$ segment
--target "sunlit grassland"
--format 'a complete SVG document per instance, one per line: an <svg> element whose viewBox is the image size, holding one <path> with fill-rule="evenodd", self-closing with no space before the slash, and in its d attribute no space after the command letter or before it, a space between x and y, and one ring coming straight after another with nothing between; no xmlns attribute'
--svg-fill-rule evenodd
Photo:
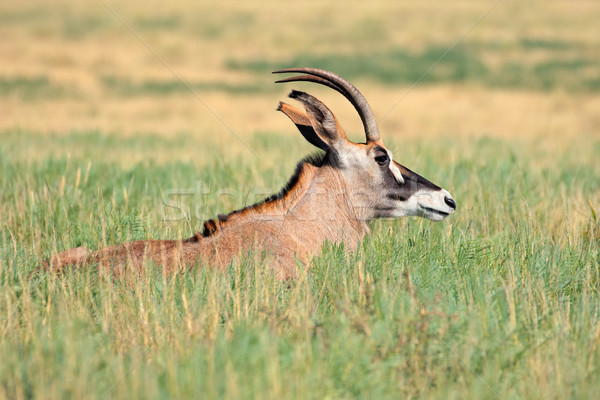
<svg viewBox="0 0 600 400"><path fill-rule="evenodd" d="M60 2L21 4L4 2L0 11L0 70L0 398L541 398L598 398L600 394L600 155L598 5L593 2L502 2L412 90L406 91L492 5L477 2L437 3L368 2L341 6L277 2L255 3L108 3L170 67L166 66L101 3ZM32 269L52 253L76 246L97 248L134 239L187 237L200 228L202 220L261 199L283 186L298 160L314 150L275 108L292 86L274 86L270 70L301 64L331 69L352 79L366 95L380 120L385 140L399 162L449 190L458 202L458 212L439 224L415 218L376 221L357 253L346 254L340 246L328 244L295 281L279 282L261 266L245 259L225 271L199 269L165 277L158 268L120 281L87 268L59 277L49 274L27 278ZM297 84L326 101L354 139L361 139L358 117L342 97L328 90Z"/></svg>
<svg viewBox="0 0 600 400"><path fill-rule="evenodd" d="M199 225L198 219L240 205L256 185L275 191L294 163L285 161L286 149L273 147L271 156L284 160L278 170L258 169L251 163L221 160L226 156L213 149L202 168L175 161L161 165L149 160L126 168L104 162L96 155L113 149L115 138L98 139L98 133L83 133L70 139L75 145L94 149L80 157L50 157L41 162L23 163L4 151L0 185L2 197L1 348L0 387L5 397L132 397L192 396L199 393L216 398L265 397L471 397L593 397L598 394L600 299L598 206L600 170L594 158L600 143L576 144L564 154L539 152L528 142L514 144L490 138L475 140L446 140L428 144L415 139L405 144L419 154L411 167L438 182L446 182L459 203L459 212L440 224L416 219L377 222L358 252L347 257L339 247L326 246L309 271L292 282L280 283L258 265L246 262L223 273L203 270L166 277L157 269L144 276L118 281L86 269L59 278L50 274L28 281L29 271L51 252L80 245L92 247L149 237L182 237ZM165 222L164 192L174 188L197 188L198 182L213 188L229 188L240 196L228 204L213 191L199 202L198 197L185 198L181 208L189 211L190 221ZM118 153L184 150L185 140L147 138L134 142L125 140ZM268 136L256 135L251 145L269 147ZM438 161L450 152L451 163Z"/></svg>

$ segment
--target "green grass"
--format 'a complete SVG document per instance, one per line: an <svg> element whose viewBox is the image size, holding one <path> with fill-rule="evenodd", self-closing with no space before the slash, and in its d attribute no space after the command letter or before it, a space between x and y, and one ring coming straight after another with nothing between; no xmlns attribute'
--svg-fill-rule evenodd
<svg viewBox="0 0 600 400"><path fill-rule="evenodd" d="M183 82L179 80L149 80L138 83L131 82L130 80L122 79L112 76L107 76L102 79L103 86L111 93L121 96L146 96L151 95L162 96L172 94L184 94L193 95L193 91L203 92L210 91L227 93L232 94L252 94L261 93L267 91L276 91L271 87L266 87L257 85L245 84L229 84L225 82Z"/></svg>
<svg viewBox="0 0 600 400"><path fill-rule="evenodd" d="M176 15L172 15L170 16L163 16L152 18L140 18L136 21L135 26L141 29L152 31L155 30L171 30L175 29L179 27L181 23L180 16Z"/></svg>
<svg viewBox="0 0 600 400"><path fill-rule="evenodd" d="M105 30L110 27L114 27L114 23L109 19L96 16L81 18L70 16L71 17L66 16L62 22L62 31L61 33L63 37L73 40L78 40Z"/></svg>
<svg viewBox="0 0 600 400"><path fill-rule="evenodd" d="M457 200L458 212L440 224L413 218L373 223L373 231L357 252L347 257L339 246L326 245L309 270L294 281L281 284L259 266L246 260L224 272L200 270L168 277L155 268L142 277L115 280L89 270L27 279L31 269L52 252L79 245L98 247L131 239L186 236L199 227L199 219L163 223L162 193L174 188L196 188L199 181L207 187L249 191L249 183L277 190L282 178L293 170L290 147L299 160L303 154L285 141L280 145L268 132L254 135L253 147L265 147L276 162L274 171L265 167L268 159L231 159L219 149L197 149L204 167L175 161L189 144L181 138L158 138L120 139L93 132L66 136L75 148L88 149L70 157L54 155L27 162L21 157L35 137L42 152L45 141L27 132L4 133L0 157L0 398L360 398L597 398L600 394L600 229L597 216L600 187L600 168L595 160L600 142L574 143L560 149L539 148L535 141L507 142L497 139L449 139L432 143L414 139L401 143L418 157L407 158L407 166L449 189ZM129 166L103 161L103 154L115 152L124 156L137 149L145 152L170 151L174 161L162 164L149 161ZM212 193L189 204L209 212L226 211L227 204Z"/></svg>
<svg viewBox="0 0 600 400"><path fill-rule="evenodd" d="M526 7L502 2L482 18L489 6L475 2L445 6L440 2L356 4L234 3L187 3L110 5L117 17L101 2L78 5L71 1L1 4L0 25L3 34L0 82L0 228L0 399L110 398L316 398L562 399L600 398L600 143L593 106L599 87L598 7L591 1L572 8L554 1ZM200 269L166 277L159 268L117 280L91 269L27 277L44 258L73 246L101 247L134 239L187 237L201 228L202 220L255 201L281 188L299 160L313 150L300 136L274 130L271 120L257 111L276 107L271 94L289 90L270 84L269 70L295 66L321 67L339 73L365 91L383 93L375 112L381 115L385 98L395 99L423 76L405 109L396 112L413 118L384 121L390 131L414 131L400 142L383 137L400 162L450 191L458 203L458 212L439 224L415 218L376 221L357 252L347 255L339 245L326 244L307 272L290 282L278 282L251 257L222 272ZM256 158L228 132L213 129L218 122L202 107L181 107L193 96L188 87L175 79L172 70L183 77L261 158ZM491 119L490 134L505 138L482 137L481 128ZM462 128L457 113L470 120Z"/></svg>
<svg viewBox="0 0 600 400"><path fill-rule="evenodd" d="M0 77L0 97L17 96L26 100L33 100L42 98L46 99L59 97L64 95L70 91L65 88L60 86L55 83L51 82L49 78L45 76L32 77L14 76L9 77Z"/></svg>
<svg viewBox="0 0 600 400"><path fill-rule="evenodd" d="M538 38L527 37L519 39L519 46L526 50L544 50L561 51L573 49L580 47L577 43L561 40Z"/></svg>
<svg viewBox="0 0 600 400"><path fill-rule="evenodd" d="M362 53L325 55L321 56L309 55L301 55L290 59L274 61L264 60L252 60L243 62L231 60L227 63L228 67L234 69L243 69L262 73L266 71L287 68L294 66L310 66L332 71L336 71L347 79L351 80L361 77L367 77L387 83L402 84L413 83L419 79L429 68L445 54L449 46L431 46L424 51L416 53L401 49L394 49L383 52L366 54ZM473 79L485 73L485 68L477 56L463 47L458 47L445 55L438 68L433 69L423 79L423 83L450 82L459 82L468 78Z"/></svg>
<svg viewBox="0 0 600 400"><path fill-rule="evenodd" d="M596 58L581 56L587 52L594 54L598 48L577 43L537 39L523 39L517 42L498 43L494 42L460 44L452 48L452 43L430 44L420 51L411 51L401 48L395 48L374 52L359 52L348 54L328 54L324 55L304 54L287 59L271 60L262 58L255 60L228 60L225 66L234 70L245 70L262 74L267 71L300 66L311 66L337 72L350 80L368 78L386 84L396 84L411 85L417 82L430 85L443 83L462 84L474 84L495 88L523 89L544 91L561 89L572 92L596 92L600 87L600 79L597 74L600 64ZM511 51L528 54L535 51L544 52L541 60L532 62L527 57L521 56L514 59L510 58ZM493 64L485 60L489 56L496 58L500 57L502 62Z"/></svg>

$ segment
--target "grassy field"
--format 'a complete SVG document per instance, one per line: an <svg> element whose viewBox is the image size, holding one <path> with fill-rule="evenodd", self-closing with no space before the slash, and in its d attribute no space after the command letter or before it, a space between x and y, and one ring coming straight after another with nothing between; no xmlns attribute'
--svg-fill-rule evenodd
<svg viewBox="0 0 600 400"><path fill-rule="evenodd" d="M271 2L222 3L60 2L0 3L0 264L0 398L317 398L563 399L600 398L600 44L600 4L593 2L500 2L476 25L493 3L383 2L328 4ZM439 224L415 218L376 222L357 252L347 255L340 246L328 245L297 280L283 283L249 260L222 272L203 270L168 276L155 269L142 278L118 280L89 270L27 278L34 267L53 253L76 246L100 247L133 239L186 237L199 229L203 220L262 198L282 187L298 160L313 151L286 118L273 110L293 86L274 86L270 70L292 66L313 66L334 70L353 80L372 104L388 145L399 162L449 190L458 203L457 213ZM342 97L329 90L296 84L327 102L353 137L360 140L360 121ZM412 87L441 58L435 68Z"/></svg>

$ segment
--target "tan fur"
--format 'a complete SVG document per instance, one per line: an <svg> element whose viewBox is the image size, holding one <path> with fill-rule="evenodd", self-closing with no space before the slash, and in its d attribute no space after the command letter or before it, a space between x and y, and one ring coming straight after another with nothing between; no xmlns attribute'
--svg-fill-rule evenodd
<svg viewBox="0 0 600 400"><path fill-rule="evenodd" d="M259 215L263 218L271 216L282 215L288 212L306 192L319 168L309 162L301 162L298 166L296 171L297 179L294 185L279 197L268 199L258 204L234 211L229 214L224 216L220 216L216 219L211 220L204 222L204 230L201 236L206 237L211 236L215 233L220 231L225 227L236 223L241 219L248 218L255 215Z"/></svg>
<svg viewBox="0 0 600 400"><path fill-rule="evenodd" d="M391 160L391 155L378 137L369 139L363 144L351 143L347 138L338 120L328 108L317 99L305 93L294 91L289 95L303 104L306 112L280 102L279 110L289 117L308 141L327 152L322 157L302 160L286 189L262 202L204 222L203 231L186 240L143 240L112 246L93 252L81 247L62 252L43 263L42 268L60 272L68 265L97 265L117 276L121 275L128 269L143 272L149 262L163 267L166 273L199 265L224 268L248 255L273 270L279 278L286 279L295 275L298 266L307 267L311 257L319 252L324 242L344 243L347 250L354 250L364 235L369 232L368 222L375 218L420 215L437 221L454 212L455 204L447 192ZM376 160L382 156L390 156L384 165ZM402 174L401 179L394 177L392 170Z"/></svg>
<svg viewBox="0 0 600 400"><path fill-rule="evenodd" d="M305 264L319 249L324 241L346 243L349 249L353 249L368 230L365 223L357 220L353 211L343 197L347 195L347 187L337 172L331 167L318 168L304 163L297 183L284 198L232 213L230 218L221 223L218 231L207 237L198 235L186 240L142 240L114 246L91 252L83 248L72 249L58 254L42 266L57 272L63 271L66 265L95 264L111 270L115 276L121 275L127 267L142 271L147 262L163 266L168 273L180 268L204 263L213 267L223 268L253 249L259 249L258 258L264 251L266 264L275 270L279 278L287 279L296 273L296 258ZM342 198L323 196L323 192L332 192L332 185Z"/></svg>

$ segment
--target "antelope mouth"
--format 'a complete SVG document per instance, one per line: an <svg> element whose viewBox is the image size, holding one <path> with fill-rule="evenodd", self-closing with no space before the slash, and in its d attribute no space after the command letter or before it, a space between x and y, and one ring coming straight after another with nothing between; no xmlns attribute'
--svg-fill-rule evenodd
<svg viewBox="0 0 600 400"><path fill-rule="evenodd" d="M450 215L450 214L451 213L440 210L428 207L420 206L424 212L425 211L427 213L435 214L439 215L443 217L446 217Z"/></svg>
<svg viewBox="0 0 600 400"><path fill-rule="evenodd" d="M417 204L420 215L433 221L440 221L444 219L455 212L456 208L456 203L448 192L442 189L432 193L423 193L417 202Z"/></svg>

